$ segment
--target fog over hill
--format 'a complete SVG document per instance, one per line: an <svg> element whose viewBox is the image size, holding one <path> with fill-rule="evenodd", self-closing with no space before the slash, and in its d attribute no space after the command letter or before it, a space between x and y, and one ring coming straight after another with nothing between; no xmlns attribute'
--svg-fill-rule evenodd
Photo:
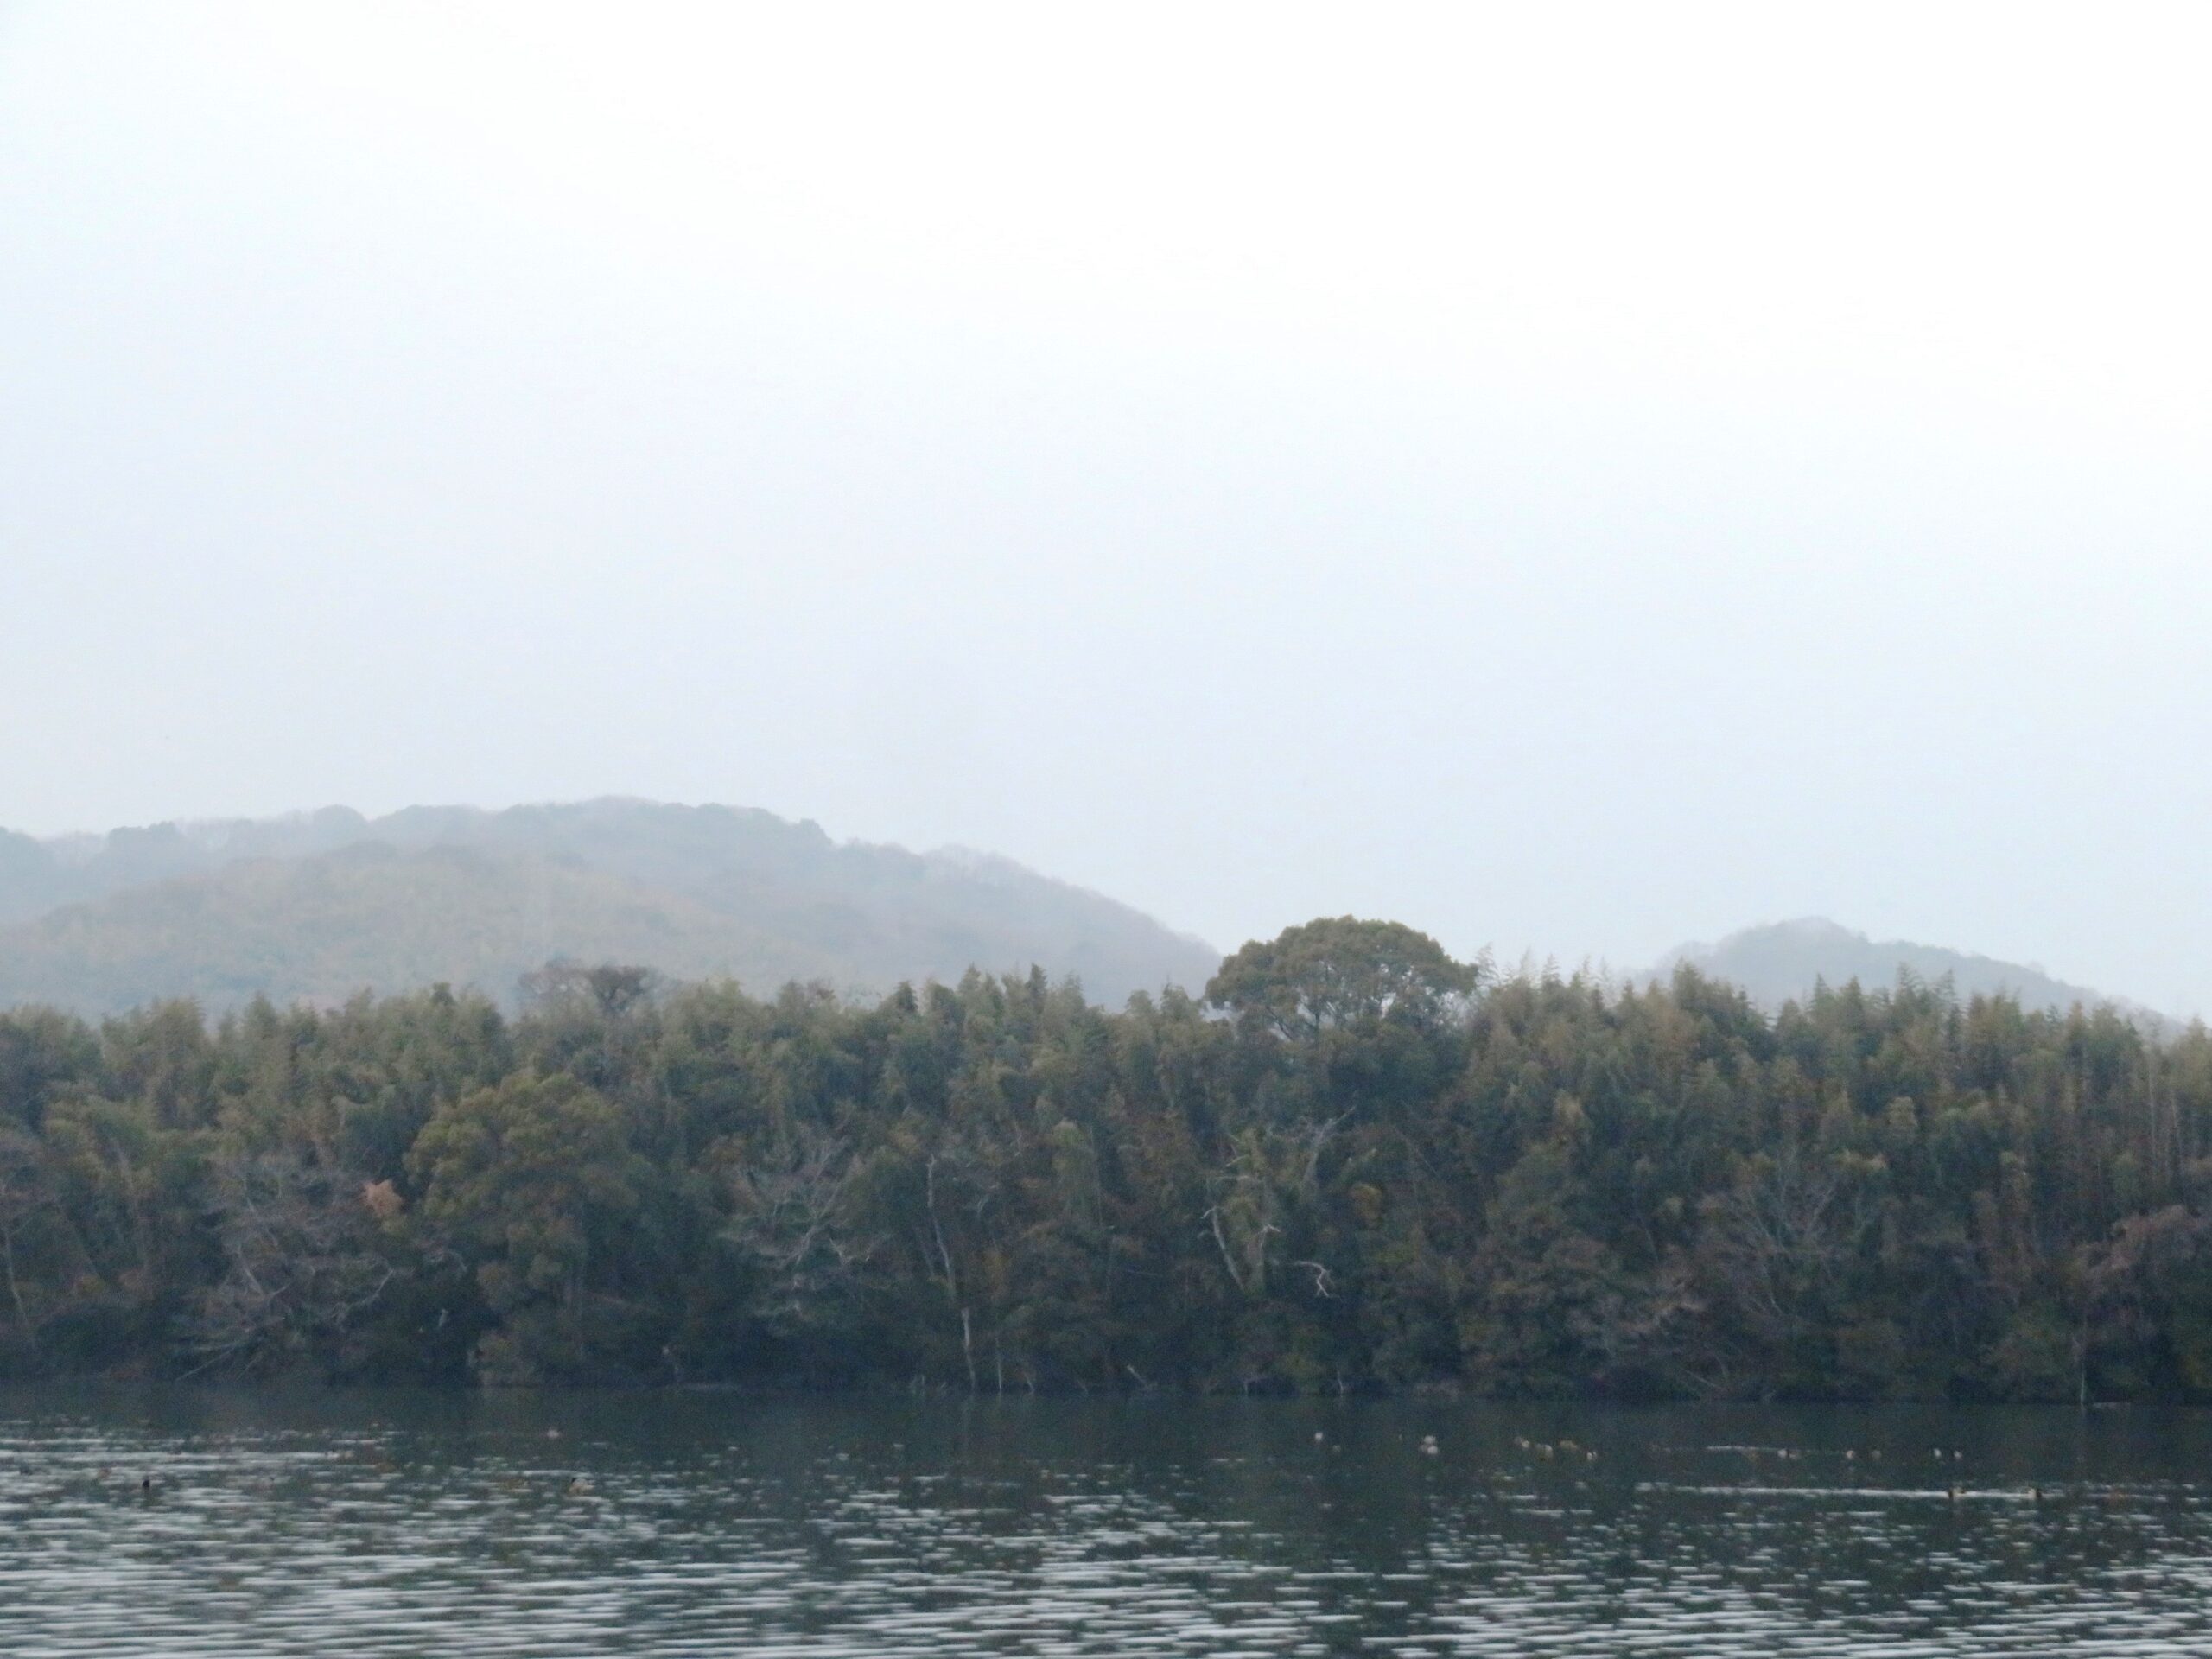
<svg viewBox="0 0 2212 1659"><path fill-rule="evenodd" d="M94 1015L182 995L219 1013L256 996L331 1005L362 989L394 993L444 981L512 1002L522 975L555 958L645 963L677 980L733 977L760 995L798 979L867 998L904 981L957 981L967 969L1077 976L1091 1000L1111 1006L1170 982L1196 992L1219 965L1220 952L1122 904L985 854L836 842L817 824L752 809L607 799L494 810L417 805L373 820L343 806L274 819L168 823L41 840L0 830L0 1006L40 1001ZM1821 917L1760 925L1669 952L1649 972L1663 977L1679 963L1737 985L1770 1012L1826 984L1888 988L1904 973L1929 984L1947 980L1959 996L2007 993L2033 1008L2112 1004L2139 1021L2171 1028L2175 1021L2031 966L1911 941L1876 940Z"/></svg>
<svg viewBox="0 0 2212 1659"><path fill-rule="evenodd" d="M1212 974L1220 953L1122 904L987 855L834 842L819 826L755 810L607 800L492 810L418 806L372 820L342 807L283 819L166 824L45 841L0 832L0 1005L38 1001L94 1014L184 995L220 1010L253 997L331 1002L363 988L392 992L442 980L512 1000L520 975L555 957L643 963L677 978L734 977L760 994L793 979L824 981L848 995L878 995L903 980L957 980L966 969L1077 976L1091 999L1112 1005L1171 982L1195 990Z"/></svg>
<svg viewBox="0 0 2212 1659"><path fill-rule="evenodd" d="M1875 940L1825 918L1809 918L1745 928L1713 943L1685 944L1662 958L1652 971L1662 977L1680 963L1739 986L1761 1007L1773 1011L1787 1001L1806 1000L1820 982L1837 988L1854 980L1867 990L1893 988L1903 972L1928 985L1948 980L1959 998L2003 994L2015 997L2028 1008L2114 1006L2131 1017L2166 1027L2176 1023L2167 1017L2088 987L2060 981L2041 968L1942 947L1899 940Z"/></svg>

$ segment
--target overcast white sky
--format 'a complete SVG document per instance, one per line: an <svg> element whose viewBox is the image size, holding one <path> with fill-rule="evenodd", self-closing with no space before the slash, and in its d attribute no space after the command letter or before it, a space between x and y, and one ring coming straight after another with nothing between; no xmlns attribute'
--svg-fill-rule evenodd
<svg viewBox="0 0 2212 1659"><path fill-rule="evenodd" d="M0 4L0 823L42 833L180 817L626 794L762 805L849 836L996 849L1228 945L1325 912L1401 917L1449 944L1643 963L1675 942L1799 913L2017 958L2169 1009L2211 1011L2212 218L2204 209L2212 12L1910 7L1254 9L442 7Z"/></svg>

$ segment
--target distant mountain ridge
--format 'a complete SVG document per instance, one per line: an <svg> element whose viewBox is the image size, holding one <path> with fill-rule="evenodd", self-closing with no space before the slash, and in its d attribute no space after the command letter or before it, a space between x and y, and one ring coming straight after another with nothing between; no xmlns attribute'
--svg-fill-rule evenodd
<svg viewBox="0 0 2212 1659"><path fill-rule="evenodd" d="M753 809L607 799L493 810L417 806L372 820L344 807L285 818L162 825L48 841L0 831L0 1005L40 1001L98 1014L165 996L194 995L217 1010L252 998L334 1001L362 988L392 992L443 980L511 999L520 975L555 957L643 963L676 978L734 977L760 993L793 979L825 981L846 994L878 995L903 980L956 980L969 969L1077 976L1091 998L1116 1005L1136 989L1203 986L1220 954L1126 906L988 855L834 842L818 825Z"/></svg>
<svg viewBox="0 0 2212 1659"><path fill-rule="evenodd" d="M1687 944L1667 954L1652 971L1663 977L1680 963L1740 987L1755 1004L1771 1011L1789 1001L1807 1001L1820 982L1837 988L1854 980L1869 991L1895 988L1902 969L1925 984L1948 980L1962 1001L1975 995L2008 995L2031 1008L2112 1006L2130 1017L2166 1027L2178 1024L2167 1016L2089 988L2058 980L2040 968L1942 947L1898 940L1878 941L1821 917L1747 927L1712 944Z"/></svg>

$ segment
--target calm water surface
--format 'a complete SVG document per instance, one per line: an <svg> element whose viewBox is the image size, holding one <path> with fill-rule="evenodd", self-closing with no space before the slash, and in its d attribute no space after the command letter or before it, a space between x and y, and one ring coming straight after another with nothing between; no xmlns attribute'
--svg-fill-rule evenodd
<svg viewBox="0 0 2212 1659"><path fill-rule="evenodd" d="M1392 1655L1820 1656L2212 1655L2212 1420L2199 1413L1521 1408L1439 1402L822 1401L784 1403L718 1395L126 1392L58 1389L0 1393L0 1654L32 1655Z"/></svg>

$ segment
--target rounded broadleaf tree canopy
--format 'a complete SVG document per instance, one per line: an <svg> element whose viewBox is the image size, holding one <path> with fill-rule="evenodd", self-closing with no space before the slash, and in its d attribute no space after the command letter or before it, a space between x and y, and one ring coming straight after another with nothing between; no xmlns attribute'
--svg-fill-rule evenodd
<svg viewBox="0 0 2212 1659"><path fill-rule="evenodd" d="M1287 1039L1313 1037L1326 1030L1395 1013L1424 1021L1441 1016L1455 999L1472 993L1479 976L1477 968L1453 961L1432 938L1400 923L1346 918L1319 919L1287 930L1273 940L1249 942L1226 960L1205 988L1208 1004L1232 1014L1241 1025L1268 1029Z"/></svg>

